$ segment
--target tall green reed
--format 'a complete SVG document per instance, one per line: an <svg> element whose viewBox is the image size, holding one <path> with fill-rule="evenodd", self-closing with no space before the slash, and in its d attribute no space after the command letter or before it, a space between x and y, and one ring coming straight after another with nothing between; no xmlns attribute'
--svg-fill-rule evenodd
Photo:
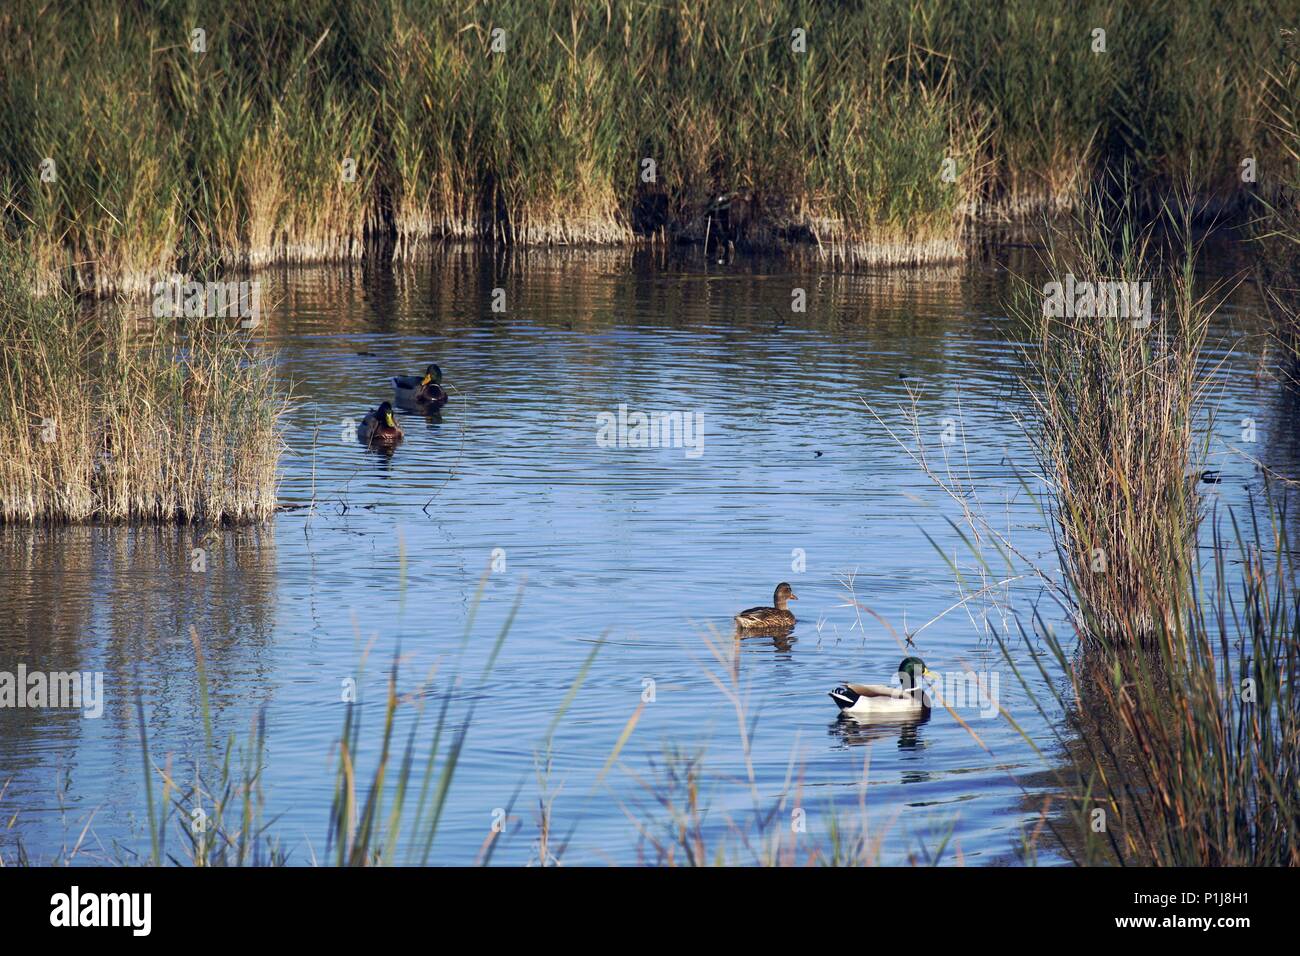
<svg viewBox="0 0 1300 956"><path fill-rule="evenodd" d="M1150 615L1156 628L1169 630L1145 648L1104 646L1060 632L1039 617L1032 630L1069 681L1052 681L1043 659L1034 658L1038 673L1027 672L1010 649L1027 631L997 635L1006 665L1032 699L1031 685L1047 689L1036 705L1066 717L1064 725L1053 719L1058 785L1066 828L1056 830L1066 852L1081 864L1164 866L1293 866L1300 862L1300 788L1300 700L1295 692L1300 675L1300 619L1290 527L1294 520L1282 498L1271 492L1241 515L1216 515L1209 560L1196 564L1188 587L1174 594L1175 612Z"/></svg>
<svg viewBox="0 0 1300 956"><path fill-rule="evenodd" d="M1282 161L1263 171L1257 213L1251 224L1250 233L1256 255L1255 280L1273 322L1274 334L1291 367L1285 371L1293 385L1300 381L1300 267L1300 42L1293 30L1284 46L1284 61L1267 72L1266 106L1268 123L1283 151Z"/></svg>

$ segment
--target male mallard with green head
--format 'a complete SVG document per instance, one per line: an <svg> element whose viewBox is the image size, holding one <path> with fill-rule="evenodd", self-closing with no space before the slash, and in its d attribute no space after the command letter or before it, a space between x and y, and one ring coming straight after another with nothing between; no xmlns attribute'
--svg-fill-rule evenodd
<svg viewBox="0 0 1300 956"><path fill-rule="evenodd" d="M390 446L395 444L403 438L403 432L395 419L392 406L389 402L385 401L375 410L369 412L363 419L357 429L358 439L369 447Z"/></svg>
<svg viewBox="0 0 1300 956"><path fill-rule="evenodd" d="M429 364L423 376L397 376L392 378L397 399L400 403L427 408L440 408L448 402L448 395L441 386L442 374L440 367L436 364Z"/></svg>
<svg viewBox="0 0 1300 956"><path fill-rule="evenodd" d="M795 625L796 619L793 613L787 609L788 600L799 600L788 583L782 582L775 589L772 607L757 607L746 609L735 616L734 621L736 626L742 630L789 628Z"/></svg>
<svg viewBox="0 0 1300 956"><path fill-rule="evenodd" d="M921 684L921 678L938 678L935 673L927 669L923 661L916 657L907 657L900 662L897 672L901 686L847 683L828 693L843 713L855 716L908 716L923 717L931 708L925 689Z"/></svg>

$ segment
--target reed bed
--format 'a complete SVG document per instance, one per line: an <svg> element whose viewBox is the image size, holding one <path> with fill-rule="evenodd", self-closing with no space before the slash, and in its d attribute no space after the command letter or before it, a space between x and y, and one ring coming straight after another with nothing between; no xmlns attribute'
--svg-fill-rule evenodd
<svg viewBox="0 0 1300 956"><path fill-rule="evenodd" d="M1240 516L1222 515L1214 526L1212 557L1197 565L1186 588L1173 594L1174 613L1163 607L1149 615L1160 634L1147 648L1118 647L1084 639L1079 646L1041 619L1020 622L1020 633L998 635L1006 665L1031 695L1029 679L1047 674L1041 659L1037 676L1024 673L1009 646L1032 633L1069 677L1068 683L1041 681L1049 690L1036 703L1066 716L1055 736L1059 794L1067 827L1058 830L1064 852L1078 864L1162 866L1297 866L1300 862L1300 641L1300 604L1289 527L1294 521L1282 499L1271 494Z"/></svg>
<svg viewBox="0 0 1300 956"><path fill-rule="evenodd" d="M258 0L236 7L205 0L182 5L90 1L16 6L0 15L0 181L5 229L35 253L41 279L100 292L143 287L151 272L254 265L281 260L358 258L375 250L405 258L445 238L548 244L660 240L768 246L807 242L848 261L895 264L961 259L972 217L1070 209L1098 169L1128 162L1141 194L1156 197L1175 181L1229 204L1251 192L1237 177L1245 155L1271 170L1286 156L1270 119L1269 75L1284 68L1285 7L1263 0L1225 10L1209 0L1099 3L896 0L845 4L776 0L660 4L567 2L446 5L428 0L311 0L289 6Z"/></svg>
<svg viewBox="0 0 1300 956"><path fill-rule="evenodd" d="M1255 279L1272 318L1276 338L1291 367L1286 370L1294 384L1300 381L1300 38L1293 30L1287 37L1283 49L1284 61L1268 73L1267 106L1270 127L1284 152L1285 162L1279 165L1270 178L1277 185L1262 200L1250 230L1257 254Z"/></svg>
<svg viewBox="0 0 1300 956"><path fill-rule="evenodd" d="M1056 303L1047 300L1057 290L1021 284L1011 310L1025 331L1020 351L1035 415L1029 426L1040 472L1050 486L1051 525L1083 635L1118 646L1140 645L1173 631L1171 618L1181 610L1176 597L1187 589L1201 515L1196 488L1195 419L1204 382L1199 357L1218 289L1196 289L1191 206L1166 207L1162 219L1142 226L1123 182L1112 192L1094 188L1071 229L1052 229L1044 265L1062 294ZM1124 303L1101 299L1100 291L1116 289L1123 282ZM1086 285L1099 294L1087 299L1078 291L1069 303L1065 299Z"/></svg>
<svg viewBox="0 0 1300 956"><path fill-rule="evenodd" d="M936 542L967 600L990 605L979 619L1001 648L1004 663L1053 734L1046 744L1025 733L1023 714L1003 711L1003 718L1056 770L1046 793L1023 782L1026 810L1036 810L1057 851L1079 865L1290 866L1300 864L1300 625L1289 483L1272 483L1237 512L1207 513L1195 490L1200 458L1194 423L1210 414L1206 394L1213 371L1202 362L1206 326L1222 290L1197 285L1189 203L1163 209L1155 222L1138 214L1125 184L1112 182L1089 192L1076 222L1050 225L1044 264L1050 279L1151 281L1151 324L1139 316L1061 315L1043 305L1048 290L1020 281L1006 307L1019 321L1024 386L1031 402L1025 428L1035 450L1035 467L1022 483L1054 538L1061 575L1018 544L995 514L985 513L978 483L950 464L945 472L926 450L921 420L913 407L909 438L872 412L894 441L961 509L955 529L983 587L969 587L965 565ZM1029 578L1042 587L1031 613L1019 612L1005 583ZM1038 597L1065 610L1065 628ZM1047 649L1025 658L1026 645Z"/></svg>
<svg viewBox="0 0 1300 956"><path fill-rule="evenodd" d="M257 522L271 517L276 506L276 466L280 448L279 421L284 405L270 360L249 348L247 334L229 320L134 319L125 307L107 307L92 317L65 291L38 297L30 287L30 266L22 255L0 248L0 494L0 521L9 523L150 521L200 524Z"/></svg>
<svg viewBox="0 0 1300 956"><path fill-rule="evenodd" d="M1056 765L1055 792L1026 794L1028 807L1058 806L1045 820L1061 852L1078 865L1293 866L1300 863L1300 601L1286 492L1271 484L1237 513L1206 513L1194 490L1198 456L1192 423L1203 402L1207 371L1199 362L1216 291L1199 292L1193 281L1195 256L1187 207L1164 213L1163 233L1110 195L1132 196L1123 189L1090 196L1081 222L1056 229L1046 259L1051 277L1143 279L1154 282L1152 324L1138 328L1130 318L1043 315L1043 290L1022 285L1008 308L1023 320L1025 377L1032 413L1025 426L1034 443L1038 475L1023 482L1055 537L1062 576L1038 565L984 512L970 483L933 472L924 451L896 441L959 502L968 532L959 535L984 580L997 580L996 567L1014 578L1035 577L1067 612L1065 629L1037 607L1027 616L999 603L1002 626L989 625L1010 671L1053 731L1052 748L1028 737L1019 714L1003 715L1031 746ZM1024 663L1023 645L1030 643L1048 650Z"/></svg>

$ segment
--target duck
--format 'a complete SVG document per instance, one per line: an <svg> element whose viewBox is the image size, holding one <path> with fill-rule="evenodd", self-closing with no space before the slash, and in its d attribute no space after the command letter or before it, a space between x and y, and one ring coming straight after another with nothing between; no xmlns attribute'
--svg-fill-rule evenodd
<svg viewBox="0 0 1300 956"><path fill-rule="evenodd" d="M392 378L397 400L401 403L427 408L440 408L448 402L448 395L441 386L442 374L439 365L430 363L423 376L396 376Z"/></svg>
<svg viewBox="0 0 1300 956"><path fill-rule="evenodd" d="M795 615L787 609L788 600L798 600L790 585L783 581L775 588L772 607L760 606L747 609L734 616L735 625L741 630L773 629L794 627L796 620Z"/></svg>
<svg viewBox="0 0 1300 956"><path fill-rule="evenodd" d="M392 404L384 400L375 410L369 412L358 425L357 432L358 439L369 447L391 446L402 440L404 434L394 417Z"/></svg>
<svg viewBox="0 0 1300 956"><path fill-rule="evenodd" d="M920 678L936 679L938 675L928 669L920 658L909 656L900 661L897 670L901 686L845 683L828 693L842 713L854 716L924 717L930 710L929 700Z"/></svg>

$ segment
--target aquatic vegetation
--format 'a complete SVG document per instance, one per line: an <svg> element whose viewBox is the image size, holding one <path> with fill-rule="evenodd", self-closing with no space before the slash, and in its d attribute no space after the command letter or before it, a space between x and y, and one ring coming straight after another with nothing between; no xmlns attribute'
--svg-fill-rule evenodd
<svg viewBox="0 0 1300 956"><path fill-rule="evenodd" d="M256 1L233 9L204 0L184 7L93 2L16 8L0 17L0 184L6 229L33 251L41 280L98 291L144 288L151 273L381 254L411 258L432 242L451 238L522 244L694 241L719 247L808 244L845 261L904 265L962 258L975 214L999 217L1070 208L1097 170L1128 162L1143 197L1183 182L1225 207L1248 193L1237 174L1243 156L1270 170L1286 158L1270 113L1269 74L1284 69L1282 8L1266 0L1224 10L1210 1L1088 4L919 0L844 4L730 0L706 6L508 2L462 9L426 0L312 0L292 7Z"/></svg>
<svg viewBox="0 0 1300 956"><path fill-rule="evenodd" d="M1039 809L1041 823L1023 851L1030 860L1040 847L1039 836L1076 865L1203 866L1296 866L1300 861L1300 604L1291 528L1294 522L1283 495L1272 490L1241 513L1216 514L1209 541L1183 577L1164 594L1135 593L1134 598L1154 605L1125 617L1147 627L1143 644L1128 644L1111 632L1085 630L1097 617L1075 618L1076 627L1058 628L1038 607L1030 614L1012 613L1007 627L992 629L1005 666L1053 732L1048 746L1026 733L1024 715L1003 711L1003 718L1034 751L1055 764L1053 793L1031 795L1025 783L1026 805ZM1002 542L965 535L968 553L990 571L1007 556ZM1028 665L1016 649L1028 641L1046 650ZM1077 605L1091 599L1074 591Z"/></svg>
<svg viewBox="0 0 1300 956"><path fill-rule="evenodd" d="M1164 222L1184 242L1172 262L1156 244L1153 223L1142 226L1122 182L1114 195L1093 190L1072 230L1056 229L1045 257L1051 281L1041 290L1022 283L1010 310L1023 326L1023 379L1036 413L1028 426L1040 471L1050 483L1050 522L1083 634L1117 645L1147 643L1161 620L1167 634L1170 617L1179 611L1175 595L1186 589L1200 517L1195 474L1194 421L1203 380L1197 361L1219 289L1197 290L1190 206L1166 209Z"/></svg>
<svg viewBox="0 0 1300 956"><path fill-rule="evenodd" d="M1071 825L1058 832L1067 853L1079 863L1160 866L1294 866L1300 863L1300 612L1287 508L1271 495L1240 520L1234 514L1214 526L1212 558L1197 565L1188 586L1172 595L1174 614L1151 614L1158 632L1146 648L1103 646L1086 639L1072 651L1073 635L1062 635L1042 621L1020 622L1022 633L998 636L1007 666L1028 690L1028 679L1007 647L1030 626L1069 677L1068 686L1045 680L1050 692L1037 705L1061 709L1068 721L1056 734L1064 818Z"/></svg>
<svg viewBox="0 0 1300 956"><path fill-rule="evenodd" d="M30 289L30 260L7 245L0 249L0 484L0 522L152 521L207 524L266 520L275 512L276 465L280 451L278 423L285 404L269 358L249 347L246 331L228 319L137 318L125 306L106 306L96 318L87 317L70 293L58 290L39 296Z"/></svg>
<svg viewBox="0 0 1300 956"><path fill-rule="evenodd" d="M1196 491L1199 470L1193 418L1203 403L1206 375L1199 358L1219 288L1198 288L1188 206L1164 211L1176 247L1169 265L1149 226L1143 229L1130 209L1098 196L1088 205L1089 217L1049 255L1053 272L1152 283L1157 308L1133 315L1098 309L1071 318L1021 297L1020 313L1033 335L1024 353L1037 419L1031 424L1041 471L1050 479L1044 505L1057 540L1067 604L1074 612L1077 650L1071 659L1065 639L1040 619L1031 622L1071 681L1070 693L1047 681L1073 733L1059 734L1081 861L1152 865L1296 865L1300 860L1300 786L1300 650L1295 582L1285 500L1270 492L1240 515L1215 516L1208 548L1199 547L1204 513Z"/></svg>
<svg viewBox="0 0 1300 956"><path fill-rule="evenodd" d="M1255 273L1256 281L1274 324L1275 334L1284 353L1291 359L1293 367L1288 370L1295 383L1300 362L1300 194L1300 46L1293 31L1287 45L1286 62L1268 73L1268 109L1271 127L1288 161L1280 165L1280 186L1261 198L1260 207L1250 229L1257 257Z"/></svg>
<svg viewBox="0 0 1300 956"><path fill-rule="evenodd" d="M1035 578L1071 615L1065 628L1036 602L1032 613L1007 605L987 620L1005 666L1053 733L1047 746L1026 731L1026 715L1001 709L1002 717L1035 752L1055 765L1047 797L1018 781L1040 822L1020 852L1028 860L1049 846L1077 865L1212 866L1293 866L1300 862L1300 607L1290 511L1284 494L1271 487L1241 513L1214 514L1209 540L1179 553L1183 568L1121 567L1131 610L1110 605L1118 588L1094 589L1086 567L1067 571L1062 580L1019 550L974 503L953 526L983 580L997 581L1002 567L1015 567L1015 577ZM1024 492L1035 499L1046 522L1057 521L1063 541L1077 530L1071 524L1088 506L1071 511L1056 486L1041 490L1025 481ZM1002 601L987 588L971 592L969 598ZM1026 664L1023 644L1045 648ZM1163 428L1163 420L1153 416L1151 430ZM962 575L952 556L944 554L956 574ZM967 486L953 485L961 501Z"/></svg>
<svg viewBox="0 0 1300 956"><path fill-rule="evenodd" d="M907 437L870 409L895 442L961 509L953 523L966 563L934 542L969 601L989 602L991 614L981 616L1030 703L1052 730L1053 746L1044 746L1025 731L1024 714L1001 711L1021 739L1056 766L1054 793L1034 792L1021 780L1026 809L1039 809L1041 823L1023 850L1031 860L1044 833L1061 853L1080 865L1293 866L1300 862L1300 683L1300 635L1291 516L1283 483L1269 479L1264 493L1236 511L1206 513L1196 487L1203 453L1197 442L1197 415L1213 413L1206 399L1212 371L1203 360L1206 326L1222 290L1197 282L1188 203L1163 208L1158 223L1145 219L1132 207L1132 189L1118 188L1091 192L1075 222L1050 227L1045 265L1054 282L1043 288L1020 282L1007 311L1019 318L1018 343L1029 412L1023 423L1037 459L1022 475L1022 492L1034 502L1055 542L1060 571L1022 548L984 505L972 477L941 467L925 447L925 432L914 406ZM1006 582L1033 580L1036 594L1068 612L1065 627L1035 599L1032 612L1018 610ZM1025 644L1047 650L1025 663ZM1130 283L1151 283L1148 293L1133 295ZM979 588L965 581L972 561Z"/></svg>
<svg viewBox="0 0 1300 956"><path fill-rule="evenodd" d="M1209 527L1198 497L1194 414L1203 403L1206 375L1199 362L1216 290L1197 291L1189 215L1164 212L1173 247L1167 256L1153 227L1101 194L1092 195L1081 221L1055 232L1046 260L1052 276L1078 275L1079 309L1058 308L1047 291L1021 285L1009 311L1021 319L1023 383L1033 402L1025 428L1035 444L1037 475L1024 475L1023 492L1035 501L1056 542L1061 575L1026 553L984 513L967 480L934 472L914 418L915 447L891 431L891 437L962 506L961 523L953 525L983 581L998 581L996 570L1035 580L1069 615L1064 630L1039 607L1024 615L989 586L969 595L1007 602L992 633L1010 670L1054 734L1051 754L1023 730L1023 716L1002 712L1024 741L1056 764L1056 796L1043 802L1043 824L1061 851L1077 864L1212 866L1293 866L1300 862L1300 603L1286 495L1273 481L1240 512L1213 513ZM1112 281L1153 282L1154 315L1120 315L1098 306L1097 286ZM1024 641L1045 647L1048 653L1027 666L1013 648ZM953 557L944 555L955 575L964 575ZM1069 679L1055 679L1052 663Z"/></svg>

